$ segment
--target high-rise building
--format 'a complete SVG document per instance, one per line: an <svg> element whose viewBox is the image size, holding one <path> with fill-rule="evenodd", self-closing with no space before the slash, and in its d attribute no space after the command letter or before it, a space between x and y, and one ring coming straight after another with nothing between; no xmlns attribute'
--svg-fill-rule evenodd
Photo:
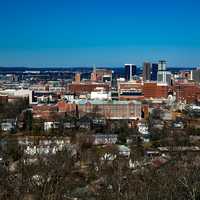
<svg viewBox="0 0 200 200"><path fill-rule="evenodd" d="M136 65L132 64L125 64L125 77L126 81L128 81L133 80L133 76L136 75L136 71L137 69Z"/></svg>
<svg viewBox="0 0 200 200"><path fill-rule="evenodd" d="M143 65L143 81L145 82L146 81L150 81L151 79L151 63L147 62L146 61Z"/></svg>
<svg viewBox="0 0 200 200"><path fill-rule="evenodd" d="M161 83L168 84L166 85L171 85L171 72L167 71L158 71L157 77L157 81Z"/></svg>
<svg viewBox="0 0 200 200"><path fill-rule="evenodd" d="M166 85L171 85L171 72L167 71L166 68L166 61L164 60L160 60L158 66L157 81L161 83L168 84Z"/></svg>
<svg viewBox="0 0 200 200"><path fill-rule="evenodd" d="M166 71L166 61L164 60L160 60L158 66L158 71Z"/></svg>
<svg viewBox="0 0 200 200"><path fill-rule="evenodd" d="M153 81L157 81L158 65L157 63L152 63L152 67L151 76L151 80Z"/></svg>

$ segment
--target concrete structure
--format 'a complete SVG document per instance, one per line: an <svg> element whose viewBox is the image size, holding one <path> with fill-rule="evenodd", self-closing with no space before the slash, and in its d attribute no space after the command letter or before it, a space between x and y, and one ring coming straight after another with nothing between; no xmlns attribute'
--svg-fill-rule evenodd
<svg viewBox="0 0 200 200"><path fill-rule="evenodd" d="M157 81L158 65L157 63L153 63L152 65L151 76L151 80L153 81Z"/></svg>
<svg viewBox="0 0 200 200"><path fill-rule="evenodd" d="M166 61L164 60L160 60L158 64L158 71L166 71Z"/></svg>
<svg viewBox="0 0 200 200"><path fill-rule="evenodd" d="M91 92L90 99L96 99L103 100L107 100L111 99L111 92L107 92L103 89L105 88L103 88L99 87L101 88L96 88L96 90Z"/></svg>
<svg viewBox="0 0 200 200"><path fill-rule="evenodd" d="M171 85L171 72L167 71L166 68L166 61L162 60L160 60L158 65L157 80L160 84L161 83Z"/></svg>
<svg viewBox="0 0 200 200"><path fill-rule="evenodd" d="M166 84L171 85L171 72L167 71L158 71L157 76L157 80L159 83L163 83Z"/></svg>
<svg viewBox="0 0 200 200"><path fill-rule="evenodd" d="M128 81L133 80L133 76L137 74L136 73L137 68L135 64L126 64L124 65L125 67L125 77L126 81Z"/></svg>
<svg viewBox="0 0 200 200"><path fill-rule="evenodd" d="M143 65L143 80L144 82L152 80L151 79L151 63L147 62L146 61Z"/></svg>

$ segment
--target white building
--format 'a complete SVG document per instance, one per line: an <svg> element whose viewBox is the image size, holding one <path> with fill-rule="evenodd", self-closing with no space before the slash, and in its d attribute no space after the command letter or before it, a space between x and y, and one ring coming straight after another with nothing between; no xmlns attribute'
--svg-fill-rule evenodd
<svg viewBox="0 0 200 200"><path fill-rule="evenodd" d="M26 89L17 89L19 90L13 89L5 89L7 90L2 90L1 89L0 94L7 95L10 97L23 97L21 98L29 97L29 103L33 102L32 101L32 92L33 94L32 90Z"/></svg>
<svg viewBox="0 0 200 200"><path fill-rule="evenodd" d="M157 76L157 80L159 83L163 83L169 85L171 84L171 76L172 76L171 72L167 71L158 71Z"/></svg>
<svg viewBox="0 0 200 200"><path fill-rule="evenodd" d="M111 99L111 92L107 92L102 88L98 87L100 88L96 88L96 91L92 91L90 95L90 99L96 100L94 99L101 100L107 100Z"/></svg>
<svg viewBox="0 0 200 200"><path fill-rule="evenodd" d="M14 119L8 119L4 120L2 123L1 121L1 126L0 127L2 131L9 132L16 129L16 120Z"/></svg>
<svg viewBox="0 0 200 200"><path fill-rule="evenodd" d="M50 129L55 129L59 128L59 122L44 122L44 130L47 131L52 130Z"/></svg>

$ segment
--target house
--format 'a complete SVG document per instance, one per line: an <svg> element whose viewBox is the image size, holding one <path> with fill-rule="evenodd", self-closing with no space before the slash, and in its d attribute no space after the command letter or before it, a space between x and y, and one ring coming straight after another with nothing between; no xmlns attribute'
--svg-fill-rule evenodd
<svg viewBox="0 0 200 200"><path fill-rule="evenodd" d="M76 127L74 122L72 121L68 121L63 123L63 127L64 129L68 129L75 128Z"/></svg>
<svg viewBox="0 0 200 200"><path fill-rule="evenodd" d="M5 132L9 132L17 130L16 129L16 119L4 119L1 123L1 130Z"/></svg>
<svg viewBox="0 0 200 200"><path fill-rule="evenodd" d="M59 122L55 122L51 121L53 122L44 122L44 131L48 131L52 129L58 129L60 124Z"/></svg>
<svg viewBox="0 0 200 200"><path fill-rule="evenodd" d="M94 118L93 120L92 118L92 123L94 127L98 126L96 127L101 126L105 126L106 124L106 120L104 119L98 118Z"/></svg>
<svg viewBox="0 0 200 200"><path fill-rule="evenodd" d="M95 134L97 135L93 135L94 139L94 140L93 144L98 145L112 144L116 144L116 143L118 139L118 135L112 134Z"/></svg>
<svg viewBox="0 0 200 200"><path fill-rule="evenodd" d="M164 122L161 120L157 119L153 121L153 128L160 129L161 131L164 127Z"/></svg>
<svg viewBox="0 0 200 200"><path fill-rule="evenodd" d="M124 157L129 157L130 155L130 148L126 147L128 146L122 145L118 145L118 149L119 155L126 156Z"/></svg>
<svg viewBox="0 0 200 200"><path fill-rule="evenodd" d="M137 125L138 126L138 130L141 135L141 140L142 138L143 142L147 142L147 144L150 140L150 133L148 129L148 125L144 123L139 122Z"/></svg>
<svg viewBox="0 0 200 200"><path fill-rule="evenodd" d="M173 127L175 128L179 128L182 129L184 128L184 126L183 122L179 121L181 122L177 122L173 123Z"/></svg>
<svg viewBox="0 0 200 200"><path fill-rule="evenodd" d="M145 123L138 122L140 123L137 124L139 133L141 133L143 135L148 135L149 134L148 127Z"/></svg>
<svg viewBox="0 0 200 200"><path fill-rule="evenodd" d="M79 128L84 129L90 129L92 125L92 121L91 117L87 116L82 116L84 117L81 117L78 123L79 124Z"/></svg>

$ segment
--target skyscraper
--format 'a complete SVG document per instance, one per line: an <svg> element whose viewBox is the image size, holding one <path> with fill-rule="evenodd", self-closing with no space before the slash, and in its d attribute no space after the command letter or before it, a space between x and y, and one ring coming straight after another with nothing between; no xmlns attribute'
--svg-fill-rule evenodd
<svg viewBox="0 0 200 200"><path fill-rule="evenodd" d="M133 80L133 76L136 75L136 71L137 69L136 65L132 64L125 64L125 77L126 81L128 81Z"/></svg>
<svg viewBox="0 0 200 200"><path fill-rule="evenodd" d="M143 67L143 81L145 82L146 81L150 81L151 79L151 63L147 62L144 62Z"/></svg>
<svg viewBox="0 0 200 200"><path fill-rule="evenodd" d="M152 81L157 81L158 65L157 63L152 63L152 67L151 78Z"/></svg>
<svg viewBox="0 0 200 200"><path fill-rule="evenodd" d="M168 84L166 85L171 85L171 72L167 71L158 71L157 77L157 81L161 83Z"/></svg>
<svg viewBox="0 0 200 200"><path fill-rule="evenodd" d="M160 60L158 66L157 80L158 82L166 84L171 85L171 72L167 71L166 68L166 61L164 60Z"/></svg>
<svg viewBox="0 0 200 200"><path fill-rule="evenodd" d="M164 60L160 60L158 66L158 71L166 71L166 61Z"/></svg>

